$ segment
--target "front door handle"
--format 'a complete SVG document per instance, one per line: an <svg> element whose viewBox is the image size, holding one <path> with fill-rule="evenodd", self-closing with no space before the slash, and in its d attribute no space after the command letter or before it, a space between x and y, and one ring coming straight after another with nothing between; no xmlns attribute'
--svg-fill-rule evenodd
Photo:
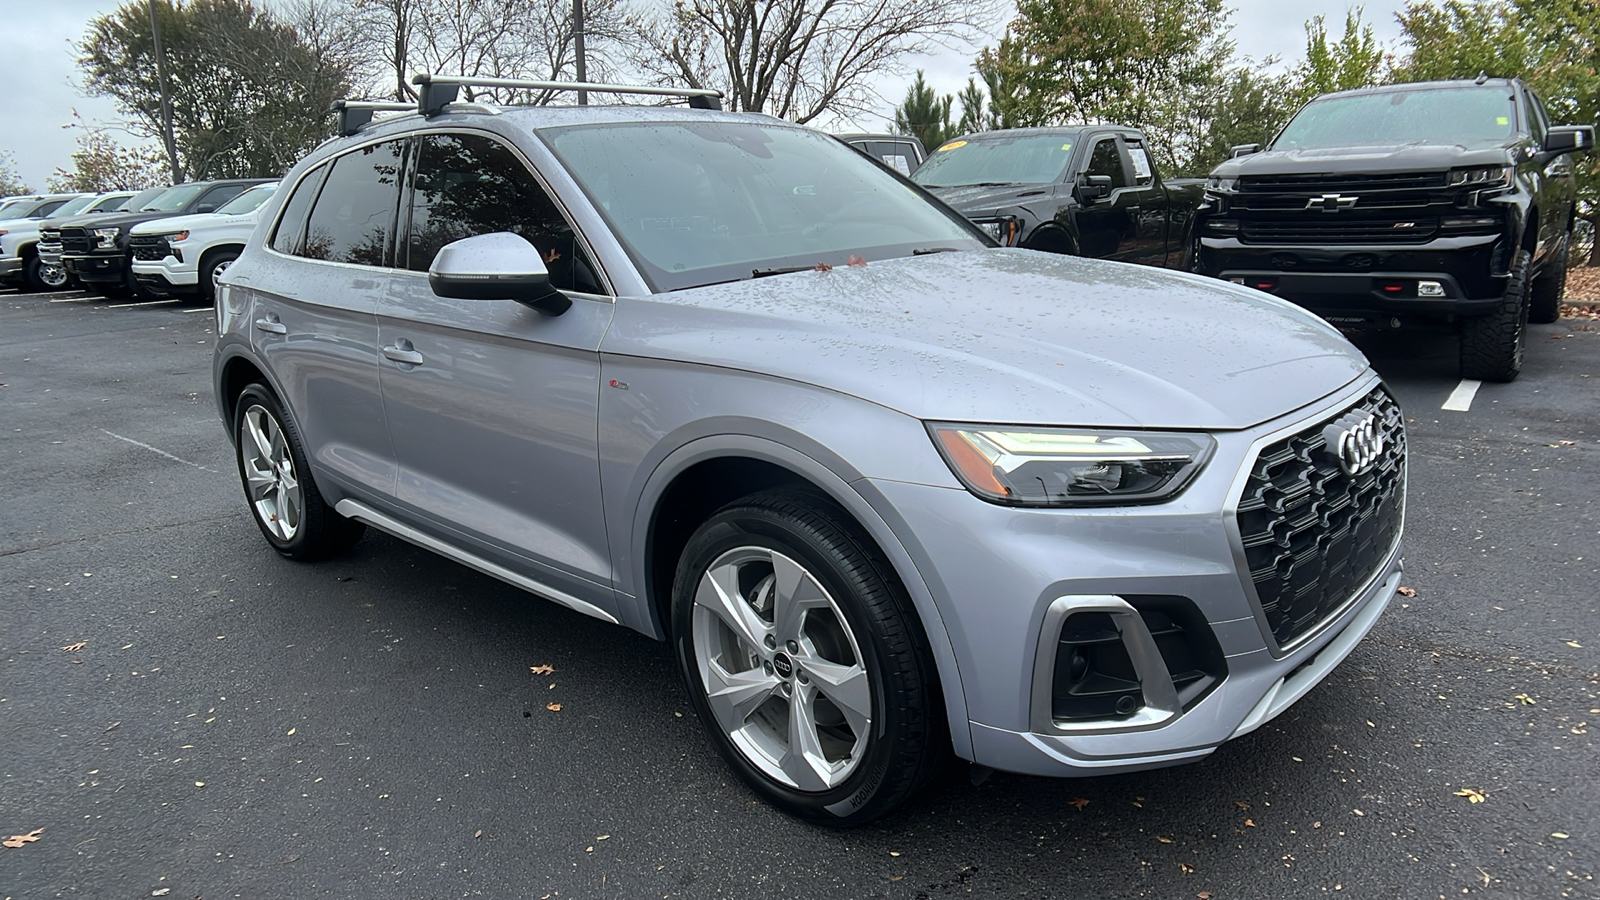
<svg viewBox="0 0 1600 900"><path fill-rule="evenodd" d="M280 322L278 316L273 313L269 313L255 320L254 324L257 329L274 334L283 335L287 333L287 327Z"/></svg>
<svg viewBox="0 0 1600 900"><path fill-rule="evenodd" d="M384 357L389 360L403 365L416 366L421 365L424 360L422 354L415 350L411 342L405 339L399 339L393 346L385 346L382 350Z"/></svg>

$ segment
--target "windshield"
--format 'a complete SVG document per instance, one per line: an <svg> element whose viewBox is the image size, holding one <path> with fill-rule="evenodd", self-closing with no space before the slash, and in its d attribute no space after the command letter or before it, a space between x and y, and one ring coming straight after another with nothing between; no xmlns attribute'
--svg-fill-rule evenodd
<svg viewBox="0 0 1600 900"><path fill-rule="evenodd" d="M56 217L64 217L76 214L86 209L97 198L93 195L88 195L71 200L59 207L53 214Z"/></svg>
<svg viewBox="0 0 1600 900"><path fill-rule="evenodd" d="M277 187L276 183L258 185L246 191L216 210L218 215L234 215L252 212L268 199Z"/></svg>
<svg viewBox="0 0 1600 900"><path fill-rule="evenodd" d="M85 212L107 212L121 210L129 200L131 195L118 194L103 197L93 202Z"/></svg>
<svg viewBox="0 0 1600 900"><path fill-rule="evenodd" d="M120 210L137 211L145 209L154 200L167 192L171 188L151 188L133 196L116 208Z"/></svg>
<svg viewBox="0 0 1600 900"><path fill-rule="evenodd" d="M987 184L1041 184L1058 182L1062 177L1071 156L1074 135L1010 135L985 136L979 139L957 140L942 145L913 173L912 179L925 187L940 188Z"/></svg>
<svg viewBox="0 0 1600 900"><path fill-rule="evenodd" d="M855 150L819 132L794 127L742 122L578 125L544 132L552 148L592 201L654 289L665 291L825 265L844 266L854 257L867 261L909 256L919 251L976 249L987 245L972 227Z"/></svg>
<svg viewBox="0 0 1600 900"><path fill-rule="evenodd" d="M203 183L189 183L172 187L137 208L138 211L164 212L174 212L180 210L208 186Z"/></svg>
<svg viewBox="0 0 1600 900"><path fill-rule="evenodd" d="M1314 149L1415 144L1456 144L1466 147L1502 146L1515 134L1516 116L1514 96L1509 89L1465 87L1391 91L1332 97L1310 102L1285 128L1269 149L1278 150Z"/></svg>

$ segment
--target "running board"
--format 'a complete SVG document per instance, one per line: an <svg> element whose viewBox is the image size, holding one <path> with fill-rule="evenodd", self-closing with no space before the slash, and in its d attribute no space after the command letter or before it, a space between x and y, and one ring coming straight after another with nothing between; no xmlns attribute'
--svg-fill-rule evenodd
<svg viewBox="0 0 1600 900"><path fill-rule="evenodd" d="M497 564L470 554L376 511L359 501L344 499L335 504L335 511L344 517L364 523L487 575L494 577L521 589L576 611L612 624L621 624L614 616L598 607L566 593L526 577Z"/></svg>

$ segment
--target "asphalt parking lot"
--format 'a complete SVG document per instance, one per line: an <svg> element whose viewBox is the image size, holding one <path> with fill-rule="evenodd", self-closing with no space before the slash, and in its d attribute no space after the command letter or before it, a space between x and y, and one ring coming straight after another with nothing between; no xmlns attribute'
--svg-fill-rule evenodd
<svg viewBox="0 0 1600 900"><path fill-rule="evenodd" d="M0 897L673 898L1063 897L1266 898L1600 897L1600 322L1576 318L1533 328L1524 375L1515 384L1470 386L1455 379L1452 341L1404 332L1359 339L1406 406L1412 441L1407 548L1409 589L1344 665L1288 713L1194 766L1077 781L996 775L978 786L957 766L900 814L855 832L827 832L782 817L738 784L702 736L665 645L573 613L381 534L370 533L350 557L317 565L290 564L268 549L249 517L210 392L211 310L187 305L6 292L0 302L0 835L38 838L0 851Z"/></svg>

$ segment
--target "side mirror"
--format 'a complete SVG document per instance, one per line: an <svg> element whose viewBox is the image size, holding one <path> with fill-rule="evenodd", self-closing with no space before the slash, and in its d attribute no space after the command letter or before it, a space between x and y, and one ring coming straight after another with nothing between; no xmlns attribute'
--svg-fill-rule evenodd
<svg viewBox="0 0 1600 900"><path fill-rule="evenodd" d="M1097 202L1110 196L1112 189L1112 180L1110 176L1104 175L1086 175L1077 189L1077 195L1080 202L1087 204Z"/></svg>
<svg viewBox="0 0 1600 900"><path fill-rule="evenodd" d="M1545 153L1555 155L1571 152L1593 149L1596 141L1596 134L1594 126L1560 126L1550 128L1546 134L1543 149Z"/></svg>
<svg viewBox="0 0 1600 900"><path fill-rule="evenodd" d="M216 204L208 203L203 203L196 206L195 211L196 214L205 214L214 212L218 208Z"/></svg>
<svg viewBox="0 0 1600 900"><path fill-rule="evenodd" d="M506 231L469 237L450 243L439 251L429 270L429 285L439 297L470 300L513 300L530 306L546 315L558 316L570 309L572 301L551 285L548 272L538 250L523 237Z"/></svg>
<svg viewBox="0 0 1600 900"><path fill-rule="evenodd" d="M1260 151L1260 145L1256 143L1237 145L1230 148L1229 154L1230 158L1235 158L1253 154Z"/></svg>

